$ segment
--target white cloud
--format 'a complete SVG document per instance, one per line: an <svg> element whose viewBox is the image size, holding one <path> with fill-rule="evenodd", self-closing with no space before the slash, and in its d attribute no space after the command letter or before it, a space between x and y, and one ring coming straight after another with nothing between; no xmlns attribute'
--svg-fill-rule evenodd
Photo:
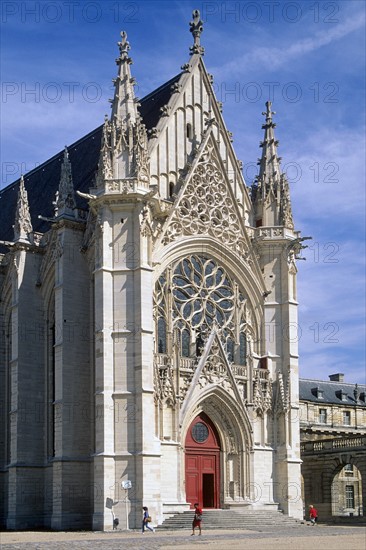
<svg viewBox="0 0 366 550"><path fill-rule="evenodd" d="M239 74L246 69L259 66L263 69L272 70L278 69L293 60L299 61L299 57L303 56L310 52L317 50L333 42L345 37L355 31L364 28L365 22L365 17L364 13L360 13L333 27L327 29L323 27L322 30L315 33L311 36L299 40L293 43L287 43L280 47L256 47L251 51L233 59L228 63L215 69L215 74L220 75L221 78L233 74ZM288 39L287 34L284 33L285 40Z"/></svg>

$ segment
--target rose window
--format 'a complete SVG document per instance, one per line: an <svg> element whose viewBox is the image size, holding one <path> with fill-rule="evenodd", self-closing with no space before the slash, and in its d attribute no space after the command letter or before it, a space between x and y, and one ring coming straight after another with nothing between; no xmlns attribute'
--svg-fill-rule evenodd
<svg viewBox="0 0 366 550"><path fill-rule="evenodd" d="M197 254L184 258L165 270L156 283L155 296L156 347L157 353L169 353L167 346L168 325L179 340L181 356L188 357L201 355L206 339L214 326L219 332L229 360L244 365L246 361L246 340L245 336L246 324L244 312L246 301L243 294L223 267L217 264L215 260ZM239 327L235 327L235 323L239 323Z"/></svg>

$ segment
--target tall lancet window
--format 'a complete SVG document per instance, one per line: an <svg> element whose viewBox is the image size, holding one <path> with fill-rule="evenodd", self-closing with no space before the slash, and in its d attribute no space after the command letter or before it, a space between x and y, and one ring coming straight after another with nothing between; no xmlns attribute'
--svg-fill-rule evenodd
<svg viewBox="0 0 366 550"><path fill-rule="evenodd" d="M190 333L188 329L184 329L182 330L181 341L181 352L183 357L189 357L190 355Z"/></svg>
<svg viewBox="0 0 366 550"><path fill-rule="evenodd" d="M246 337L245 333L241 332L239 338L239 363L240 365L244 365L246 364L247 346Z"/></svg>
<svg viewBox="0 0 366 550"><path fill-rule="evenodd" d="M166 353L167 349L166 332L166 322L164 318L160 317L158 320L158 339L157 337L158 345L158 353Z"/></svg>

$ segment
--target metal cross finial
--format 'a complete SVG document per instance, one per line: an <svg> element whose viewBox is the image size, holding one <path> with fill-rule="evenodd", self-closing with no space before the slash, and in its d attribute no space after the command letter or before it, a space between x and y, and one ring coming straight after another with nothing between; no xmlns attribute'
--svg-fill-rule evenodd
<svg viewBox="0 0 366 550"><path fill-rule="evenodd" d="M130 50L130 45L128 41L127 40L127 33L124 31L122 31L121 34L121 42L118 42L119 50L120 48L120 52L121 58L125 53L126 57L128 53L128 50Z"/></svg>
<svg viewBox="0 0 366 550"><path fill-rule="evenodd" d="M190 31L193 35L194 39L194 43L190 50L192 54L195 53L204 54L204 48L200 44L200 36L203 31L203 22L200 17L200 13L199 10L194 10L192 15L193 19L190 23Z"/></svg>

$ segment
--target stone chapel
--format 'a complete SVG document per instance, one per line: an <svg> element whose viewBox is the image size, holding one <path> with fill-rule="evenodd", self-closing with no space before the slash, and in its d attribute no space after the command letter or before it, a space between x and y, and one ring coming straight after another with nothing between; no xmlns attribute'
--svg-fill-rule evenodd
<svg viewBox="0 0 366 550"><path fill-rule="evenodd" d="M303 243L293 221L288 181L280 166L271 102L266 103L258 177L247 187L203 59L200 12L195 11L190 26L193 38L190 56L177 75L141 100L136 99L126 32L121 34L111 115L102 125L0 192L0 358L0 513L2 526L9 529L44 527L55 529L84 528L98 530L110 529L116 516L122 526L139 527L143 504L159 524L170 514L190 509L196 501L206 508L280 509L293 518L303 518L301 493L297 325L296 260Z"/></svg>

